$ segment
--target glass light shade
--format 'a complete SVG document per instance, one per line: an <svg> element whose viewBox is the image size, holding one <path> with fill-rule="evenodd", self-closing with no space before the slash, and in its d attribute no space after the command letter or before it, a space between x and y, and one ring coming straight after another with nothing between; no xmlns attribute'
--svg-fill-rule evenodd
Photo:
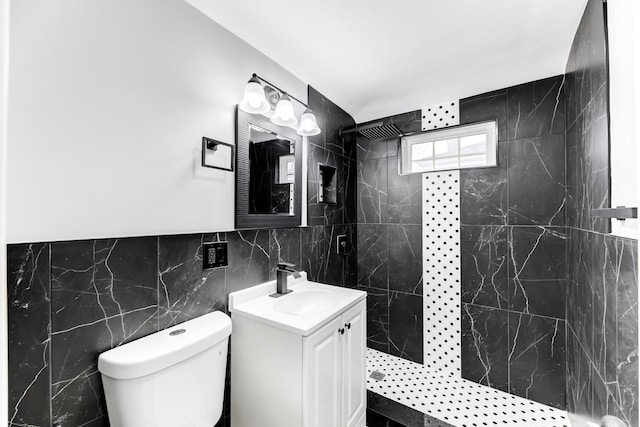
<svg viewBox="0 0 640 427"><path fill-rule="evenodd" d="M294 127L297 123L297 118L295 117L294 108L289 96L288 97L285 93L279 100L276 106L274 114L271 121L277 125L282 126Z"/></svg>
<svg viewBox="0 0 640 427"><path fill-rule="evenodd" d="M302 115L300 121L300 125L297 134L304 136L312 136L320 134L320 129L317 123L317 119L311 109L307 108Z"/></svg>
<svg viewBox="0 0 640 427"><path fill-rule="evenodd" d="M243 99L240 102L239 106L243 111L254 114L261 114L270 110L270 105L266 99L263 87L256 77L252 77L245 87Z"/></svg>

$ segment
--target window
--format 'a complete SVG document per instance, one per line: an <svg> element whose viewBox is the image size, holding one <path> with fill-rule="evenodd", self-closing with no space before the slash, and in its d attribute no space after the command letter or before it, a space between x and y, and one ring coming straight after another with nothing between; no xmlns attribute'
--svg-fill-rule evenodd
<svg viewBox="0 0 640 427"><path fill-rule="evenodd" d="M490 121L424 132L417 134L401 137L401 174L408 174L442 170L459 169L497 166L497 126L495 121Z"/></svg>

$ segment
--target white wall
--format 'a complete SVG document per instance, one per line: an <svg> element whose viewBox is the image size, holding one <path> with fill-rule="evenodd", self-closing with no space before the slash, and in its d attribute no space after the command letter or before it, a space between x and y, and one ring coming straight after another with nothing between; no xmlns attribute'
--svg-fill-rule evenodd
<svg viewBox="0 0 640 427"><path fill-rule="evenodd" d="M6 125L8 73L9 35L9 0L0 0L0 423L8 419L8 385L7 381L8 375L8 366L7 303L6 244L6 189L5 185L6 157Z"/></svg>
<svg viewBox="0 0 640 427"><path fill-rule="evenodd" d="M12 3L8 166L8 242L22 242L231 230L234 226L234 174L199 168L200 139L203 135L228 142L235 142L234 106L240 101L246 82L253 71L306 102L306 84L181 0L22 0Z"/></svg>
<svg viewBox="0 0 640 427"><path fill-rule="evenodd" d="M611 207L621 206L638 207L638 200L637 145L640 134L637 129L638 117L640 113L640 105L636 98L637 88L640 84L638 78L640 74L639 59L640 43L634 40L634 4L638 0L615 0L607 2L608 16L610 91L611 177ZM622 221L612 220L612 233L623 236L638 238L638 219Z"/></svg>

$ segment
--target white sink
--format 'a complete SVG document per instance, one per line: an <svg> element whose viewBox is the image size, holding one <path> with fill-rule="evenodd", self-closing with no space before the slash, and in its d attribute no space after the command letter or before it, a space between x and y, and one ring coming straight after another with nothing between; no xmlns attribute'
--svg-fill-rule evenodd
<svg viewBox="0 0 640 427"><path fill-rule="evenodd" d="M301 272L302 276L299 280L289 277L288 288L294 292L275 298L268 296L276 291L276 280L231 293L229 297L229 308L233 316L244 316L300 335L307 336L319 328L324 323L345 309L366 298L366 292L307 281L305 272Z"/></svg>
<svg viewBox="0 0 640 427"><path fill-rule="evenodd" d="M273 307L275 311L284 314L293 315L297 316L302 315L315 314L329 309L339 303L339 298L335 293L325 290L301 290L301 289L278 298Z"/></svg>

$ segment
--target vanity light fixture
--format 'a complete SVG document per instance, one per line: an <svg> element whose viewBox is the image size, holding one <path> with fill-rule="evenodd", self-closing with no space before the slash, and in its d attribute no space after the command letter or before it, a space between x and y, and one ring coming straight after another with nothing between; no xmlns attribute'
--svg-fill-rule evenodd
<svg viewBox="0 0 640 427"><path fill-rule="evenodd" d="M305 136L312 136L320 134L321 132L314 114L307 104L292 96L254 73L252 77L245 86L244 95L239 104L239 108L244 111L251 114L261 114L270 118L273 123L277 125L289 127L296 130L298 135ZM300 119L300 126L296 117L292 100L295 100L306 108ZM269 98L265 95L265 91L269 94ZM275 108L271 107L275 104ZM262 85L263 82L266 86Z"/></svg>

